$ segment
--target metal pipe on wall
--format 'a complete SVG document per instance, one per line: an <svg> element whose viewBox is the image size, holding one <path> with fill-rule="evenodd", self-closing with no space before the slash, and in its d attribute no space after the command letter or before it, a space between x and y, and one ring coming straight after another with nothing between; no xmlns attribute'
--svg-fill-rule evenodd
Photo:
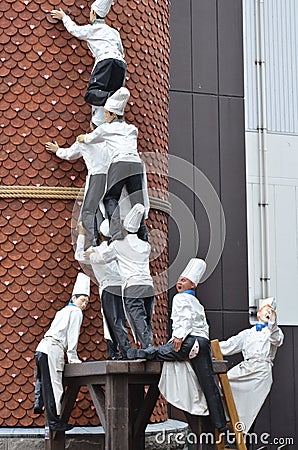
<svg viewBox="0 0 298 450"><path fill-rule="evenodd" d="M269 241L269 194L268 171L267 125L266 85L265 62L265 32L264 9L264 0L255 0L255 7L256 44L256 64L257 86L257 99L258 121L257 127L258 133L259 167L259 180L260 184L259 197L260 223L261 231L261 275L260 273L262 299L270 296L270 264Z"/></svg>

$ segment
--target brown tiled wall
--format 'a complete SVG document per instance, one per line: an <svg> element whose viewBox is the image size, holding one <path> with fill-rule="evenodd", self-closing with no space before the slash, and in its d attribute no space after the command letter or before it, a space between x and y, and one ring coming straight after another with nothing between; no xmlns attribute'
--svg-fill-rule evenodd
<svg viewBox="0 0 298 450"><path fill-rule="evenodd" d="M93 62L85 44L68 34L61 23L54 23L48 12L55 7L69 8L71 17L80 25L88 22L90 2L27 0L0 0L0 72L1 78L0 124L1 164L0 171L1 185L64 187L82 187L86 175L83 160L72 163L59 160L43 150L46 140L57 140L60 146L70 147L77 135L87 131L90 109L83 99ZM70 200L25 198L0 199L0 275L0 361L0 426L42 426L45 419L32 416L34 354L35 348L54 315L68 300L78 268L72 248L71 221L74 202ZM106 22L120 30L128 63L127 84L132 94L127 110L127 120L139 127L139 151L152 153L144 157L147 164L150 195L167 200L167 169L166 158L168 139L168 77L169 53L168 1L157 2L153 0L116 0ZM81 359L103 359L105 352L99 302L97 298L97 287L93 283L91 304L85 314L78 350ZM153 235L154 259L151 263L152 274L162 273L161 280L157 280L158 287L166 284L167 246L167 216L159 211L151 210L148 222L149 228L159 230ZM96 425L98 420L85 392L81 390L72 417L77 425ZM156 344L166 340L167 295L163 293L157 296L154 320ZM152 420L159 421L165 418L165 405L159 401Z"/></svg>

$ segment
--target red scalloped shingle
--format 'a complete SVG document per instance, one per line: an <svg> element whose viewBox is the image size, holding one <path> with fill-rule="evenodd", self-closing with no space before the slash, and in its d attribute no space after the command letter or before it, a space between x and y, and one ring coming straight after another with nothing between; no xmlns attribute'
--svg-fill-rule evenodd
<svg viewBox="0 0 298 450"><path fill-rule="evenodd" d="M14 185L60 187L83 187L86 173L83 161L66 162L45 151L44 142L56 139L61 147L71 146L78 134L84 133L88 127L91 108L83 98L94 61L85 43L69 35L63 25L50 17L49 11L61 5L58 0L32 0L26 3L7 0L1 7L1 73L6 79L0 86L3 97L1 102L0 139L2 147L0 183L5 186ZM0 250L1 269L0 290L1 294L0 335L0 379L1 403L0 426L44 426L44 418L32 416L33 391L34 349L57 311L68 301L79 266L75 261L72 245L71 222L74 200L28 199L12 199L1 199L0 206L1 245ZM168 137L167 133L169 44L168 1L132 0L116 0L106 21L121 32L127 63L127 86L131 93L126 118L139 128L139 150L147 166L149 194L168 201L167 161ZM155 313L153 322L155 344L165 343L166 335L167 300L165 270L167 266L167 216L163 212L151 210L147 225L151 232L152 255L151 269L157 291ZM104 341L97 286L92 284L92 301L85 314L78 350L82 359L102 359L107 347ZM81 425L98 425L98 419L87 391L84 387L79 394L71 422ZM88 22L90 4L85 0L78 4L71 0L64 0L63 4L70 7L70 14L80 25ZM160 399L152 417L153 422L166 419L165 400Z"/></svg>

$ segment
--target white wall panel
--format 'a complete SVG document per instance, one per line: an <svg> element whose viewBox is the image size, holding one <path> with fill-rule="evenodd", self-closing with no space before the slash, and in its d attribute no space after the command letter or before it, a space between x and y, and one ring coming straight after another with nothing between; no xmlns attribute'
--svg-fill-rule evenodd
<svg viewBox="0 0 298 450"><path fill-rule="evenodd" d="M268 130L274 132L298 134L298 47L297 43L298 29L298 0L266 0L264 4L265 18L265 50L267 97L267 112ZM255 47L255 1L249 0L243 0L244 22L244 45L245 67L245 97L246 129L255 130L257 126L257 113Z"/></svg>
<svg viewBox="0 0 298 450"><path fill-rule="evenodd" d="M270 257L270 295L276 297L278 308L279 323L283 325L298 325L297 299L298 295L298 173L298 136L271 134L268 137L269 196L269 235ZM248 219L248 233L250 305L254 305L261 296L261 238L260 231L259 190L257 132L246 132L247 195Z"/></svg>
<svg viewBox="0 0 298 450"><path fill-rule="evenodd" d="M296 231L297 223L297 212L296 189L290 186L279 186L275 191L275 205L276 213L274 225L276 238L275 242L276 254L276 272L277 288L276 295L278 306L278 311L279 322L285 325L298 325L297 308L298 278L297 251L297 235Z"/></svg>

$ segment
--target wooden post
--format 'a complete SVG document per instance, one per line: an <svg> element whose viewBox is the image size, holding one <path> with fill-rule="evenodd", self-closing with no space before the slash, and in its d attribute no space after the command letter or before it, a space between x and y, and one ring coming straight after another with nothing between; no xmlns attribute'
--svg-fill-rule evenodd
<svg viewBox="0 0 298 450"><path fill-rule="evenodd" d="M136 424L137 420L140 414L140 410L143 402L145 393L143 385L130 385L129 388L129 448L139 450L145 450L145 436L144 429L140 430Z"/></svg>
<svg viewBox="0 0 298 450"><path fill-rule="evenodd" d="M129 424L128 385L128 376L123 374L108 374L106 381L106 398L105 402L106 418L105 441L105 450L114 450L118 449L125 450L130 450L129 441Z"/></svg>

